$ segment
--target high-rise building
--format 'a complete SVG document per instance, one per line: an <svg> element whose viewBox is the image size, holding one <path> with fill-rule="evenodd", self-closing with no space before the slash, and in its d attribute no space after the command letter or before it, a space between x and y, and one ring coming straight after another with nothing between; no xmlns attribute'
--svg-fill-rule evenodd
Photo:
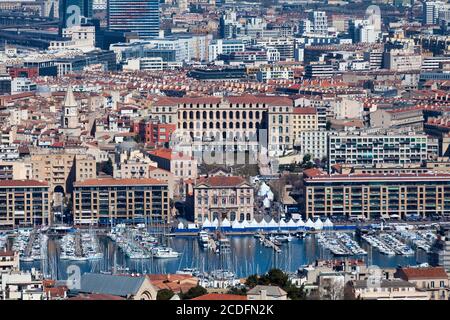
<svg viewBox="0 0 450 320"><path fill-rule="evenodd" d="M61 29L81 24L81 17L88 18L92 17L93 13L93 0L60 0L58 10L59 8L59 14Z"/></svg>
<svg viewBox="0 0 450 320"><path fill-rule="evenodd" d="M317 34L322 34L326 35L328 32L328 19L325 11L314 11L309 13L309 19L312 23L312 28L314 33Z"/></svg>
<svg viewBox="0 0 450 320"><path fill-rule="evenodd" d="M440 12L450 10L450 6L443 1L428 1L423 3L423 24L426 25L431 25L436 24L438 23L438 19Z"/></svg>
<svg viewBox="0 0 450 320"><path fill-rule="evenodd" d="M108 26L109 30L118 31L134 32L141 38L157 37L159 34L160 19L159 14L159 0L136 0L132 1L126 0L108 0Z"/></svg>

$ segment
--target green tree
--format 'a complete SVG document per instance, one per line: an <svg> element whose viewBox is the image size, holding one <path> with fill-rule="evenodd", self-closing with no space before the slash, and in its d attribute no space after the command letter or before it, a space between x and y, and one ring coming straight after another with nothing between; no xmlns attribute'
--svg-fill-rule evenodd
<svg viewBox="0 0 450 320"><path fill-rule="evenodd" d="M276 285L282 288L286 286L288 283L288 275L283 272L282 270L278 269L270 269L267 275L269 282L269 284L274 285Z"/></svg>
<svg viewBox="0 0 450 320"><path fill-rule="evenodd" d="M245 285L251 288L256 287L254 286L258 285L258 280L259 280L257 275L255 274L251 275L246 279L246 281Z"/></svg>
<svg viewBox="0 0 450 320"><path fill-rule="evenodd" d="M226 293L230 294L237 295L246 295L247 293L247 289L244 287L240 288L236 287L229 288L231 289Z"/></svg>
<svg viewBox="0 0 450 320"><path fill-rule="evenodd" d="M182 298L186 300L192 299L199 296L205 295L207 292L207 290L203 287L199 285L195 286L197 287L193 287L189 289L186 293L182 295Z"/></svg>
<svg viewBox="0 0 450 320"><path fill-rule="evenodd" d="M169 300L174 296L174 292L172 290L168 289L162 289L157 292L157 300Z"/></svg>
<svg viewBox="0 0 450 320"><path fill-rule="evenodd" d="M311 160L311 155L309 154L305 154L303 158L303 164L308 164Z"/></svg>
<svg viewBox="0 0 450 320"><path fill-rule="evenodd" d="M283 288L287 293L288 298L292 300L305 300L306 298L306 293L303 285L299 288L292 284L288 284L287 286Z"/></svg>

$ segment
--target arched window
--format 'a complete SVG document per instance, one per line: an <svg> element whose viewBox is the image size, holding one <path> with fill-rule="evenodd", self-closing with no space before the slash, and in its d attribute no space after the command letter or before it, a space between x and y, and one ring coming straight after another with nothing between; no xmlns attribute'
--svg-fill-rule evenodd
<svg viewBox="0 0 450 320"><path fill-rule="evenodd" d="M253 129L253 122L249 122L249 128L252 129Z"/></svg>
<svg viewBox="0 0 450 320"><path fill-rule="evenodd" d="M216 111L216 119L219 119L220 117L220 112L218 111Z"/></svg>
<svg viewBox="0 0 450 320"><path fill-rule="evenodd" d="M240 216L240 222L244 221L245 217L244 213L241 213Z"/></svg>
<svg viewBox="0 0 450 320"><path fill-rule="evenodd" d="M247 116L246 111L243 111L242 113L242 117L243 119L247 119Z"/></svg>
<svg viewBox="0 0 450 320"><path fill-rule="evenodd" d="M218 122L216 122L216 129L220 129L220 123Z"/></svg>
<svg viewBox="0 0 450 320"><path fill-rule="evenodd" d="M236 124L236 129L240 129L240 124L238 121Z"/></svg>
<svg viewBox="0 0 450 320"><path fill-rule="evenodd" d="M183 129L187 129L187 122L183 122Z"/></svg>
<svg viewBox="0 0 450 320"><path fill-rule="evenodd" d="M213 111L210 111L209 114L209 118L212 119L213 119L214 114Z"/></svg>
<svg viewBox="0 0 450 320"><path fill-rule="evenodd" d="M233 112L231 111L229 111L229 119L233 119Z"/></svg>
<svg viewBox="0 0 450 320"><path fill-rule="evenodd" d="M193 119L194 115L193 111L190 111L189 114L190 119Z"/></svg>
<svg viewBox="0 0 450 320"><path fill-rule="evenodd" d="M233 122L229 122L229 129L233 129Z"/></svg>
<svg viewBox="0 0 450 320"><path fill-rule="evenodd" d="M209 128L212 129L213 129L214 125L213 126L213 122L210 122L209 124Z"/></svg>
<svg viewBox="0 0 450 320"><path fill-rule="evenodd" d="M203 122L203 129L207 129L207 123L205 122Z"/></svg>
<svg viewBox="0 0 450 320"><path fill-rule="evenodd" d="M223 111L222 114L223 119L226 119L227 115L226 111Z"/></svg>
<svg viewBox="0 0 450 320"><path fill-rule="evenodd" d="M247 128L247 126L246 122L243 122L242 124L242 128L245 129Z"/></svg>
<svg viewBox="0 0 450 320"><path fill-rule="evenodd" d="M240 119L240 111L236 111L236 119Z"/></svg>
<svg viewBox="0 0 450 320"><path fill-rule="evenodd" d="M200 117L200 111L197 111L196 114L196 119L199 119Z"/></svg>
<svg viewBox="0 0 450 320"><path fill-rule="evenodd" d="M186 119L187 117L187 112L185 111L183 111L183 119Z"/></svg>
<svg viewBox="0 0 450 320"><path fill-rule="evenodd" d="M253 119L253 112L251 111L249 111L249 119Z"/></svg>
<svg viewBox="0 0 450 320"><path fill-rule="evenodd" d="M223 122L222 127L222 129L226 129L227 127L227 123L225 122Z"/></svg>
<svg viewBox="0 0 450 320"><path fill-rule="evenodd" d="M206 119L207 117L207 112L205 111L203 111L203 119Z"/></svg>
<svg viewBox="0 0 450 320"><path fill-rule="evenodd" d="M189 128L192 129L193 129L193 122L190 122L189 124Z"/></svg>

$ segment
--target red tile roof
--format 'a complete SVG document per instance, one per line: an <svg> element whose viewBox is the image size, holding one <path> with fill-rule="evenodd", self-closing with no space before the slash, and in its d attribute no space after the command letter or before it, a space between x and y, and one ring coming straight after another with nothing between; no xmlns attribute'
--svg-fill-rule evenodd
<svg viewBox="0 0 450 320"><path fill-rule="evenodd" d="M171 160L191 160L193 159L182 152L175 152L171 150L173 149L155 149L157 150L150 151L149 154L160 158Z"/></svg>
<svg viewBox="0 0 450 320"><path fill-rule="evenodd" d="M122 185L126 186L143 185L168 185L164 182L156 179L151 178L133 179L127 179L105 178L99 179L90 179L79 182L74 182L74 186L78 187L89 186L120 186Z"/></svg>
<svg viewBox="0 0 450 320"><path fill-rule="evenodd" d="M317 113L316 108L312 107L297 107L293 109L293 113L296 114L315 114Z"/></svg>
<svg viewBox="0 0 450 320"><path fill-rule="evenodd" d="M440 279L444 278L447 279L448 277L447 273L443 267L424 267L414 268L402 267L401 270L407 278L404 280L427 279Z"/></svg>
<svg viewBox="0 0 450 320"><path fill-rule="evenodd" d="M0 180L0 187L48 187L47 183L43 181L31 180Z"/></svg>
<svg viewBox="0 0 450 320"><path fill-rule="evenodd" d="M242 184L247 182L245 179L239 176L215 176L207 178L199 179L197 185L201 184L205 184L212 187L236 187L241 185Z"/></svg>

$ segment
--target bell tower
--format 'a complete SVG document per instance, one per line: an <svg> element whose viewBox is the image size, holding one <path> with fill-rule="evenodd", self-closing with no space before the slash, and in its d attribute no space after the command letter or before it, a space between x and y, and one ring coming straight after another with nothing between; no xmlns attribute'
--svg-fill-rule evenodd
<svg viewBox="0 0 450 320"><path fill-rule="evenodd" d="M74 96L73 91L71 86L69 86L67 90L63 105L62 112L61 122L62 128L69 129L74 129L78 127L79 126L78 117L78 108L77 103Z"/></svg>

